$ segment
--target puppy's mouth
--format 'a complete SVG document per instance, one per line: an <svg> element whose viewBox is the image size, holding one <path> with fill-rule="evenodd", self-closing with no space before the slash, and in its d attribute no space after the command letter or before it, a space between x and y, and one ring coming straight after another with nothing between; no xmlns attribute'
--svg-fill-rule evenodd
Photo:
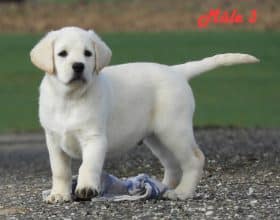
<svg viewBox="0 0 280 220"><path fill-rule="evenodd" d="M74 76L68 83L68 84L79 83L84 83L82 84L86 83L86 79L82 76Z"/></svg>

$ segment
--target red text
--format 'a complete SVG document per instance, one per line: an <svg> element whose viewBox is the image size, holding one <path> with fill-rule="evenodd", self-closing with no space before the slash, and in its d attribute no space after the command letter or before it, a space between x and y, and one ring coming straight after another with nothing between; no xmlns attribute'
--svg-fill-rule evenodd
<svg viewBox="0 0 280 220"><path fill-rule="evenodd" d="M254 9L250 11L249 15L245 16L239 13L237 9L232 10L231 12L227 11L222 11L219 9L212 9L207 13L209 14L202 15L198 18L197 23L199 28L206 28L208 27L210 23L219 24L241 24L246 22L247 23L253 24L257 22L257 10Z"/></svg>

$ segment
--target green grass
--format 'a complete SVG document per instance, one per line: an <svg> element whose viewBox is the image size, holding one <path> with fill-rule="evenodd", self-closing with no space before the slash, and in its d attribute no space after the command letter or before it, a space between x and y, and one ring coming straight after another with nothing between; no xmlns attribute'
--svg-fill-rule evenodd
<svg viewBox="0 0 280 220"><path fill-rule="evenodd" d="M195 125L202 126L280 127L280 104L279 100L280 94L279 84L280 80L279 65L280 33L272 32L193 32L185 33L111 33L102 35L113 51L113 64L137 61L148 61L169 64L176 64L189 60L198 59L218 53L231 52L239 52L250 53L261 59L261 64L245 65L223 68L210 72L191 81L197 104L195 116ZM2 34L0 38L0 54L1 62L0 85L0 132L19 131L30 131L39 129L37 108L38 98L38 87L43 74L32 65L29 60L29 51L40 37L27 34L16 35Z"/></svg>

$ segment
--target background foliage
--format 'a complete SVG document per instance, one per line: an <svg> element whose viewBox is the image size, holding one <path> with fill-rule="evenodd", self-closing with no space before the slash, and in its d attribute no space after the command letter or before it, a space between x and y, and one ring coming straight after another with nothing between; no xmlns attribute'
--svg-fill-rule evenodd
<svg viewBox="0 0 280 220"><path fill-rule="evenodd" d="M280 111L279 94L279 84L280 76L277 70L279 63L278 58L280 33L272 32L167 32L163 33L110 33L101 35L113 50L113 64L137 61L148 61L169 64L181 63L190 60L199 59L219 53L230 52L238 52L251 53L261 59L261 63L257 64L222 68L203 75L191 81L197 104L197 110L195 116L195 126L208 126L279 127L280 121L278 115ZM29 51L42 35L24 34L1 34L0 39L1 74L0 79L0 98L1 102L0 115L0 131L12 131L35 130L39 128L37 115L38 87L43 74L32 65L29 60Z"/></svg>

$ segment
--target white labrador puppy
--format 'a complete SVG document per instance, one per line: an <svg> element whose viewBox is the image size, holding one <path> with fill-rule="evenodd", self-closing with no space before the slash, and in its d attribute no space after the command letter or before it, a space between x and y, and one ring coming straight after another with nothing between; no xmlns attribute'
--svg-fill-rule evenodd
<svg viewBox="0 0 280 220"><path fill-rule="evenodd" d="M187 81L199 74L217 67L242 63L253 63L258 61L255 57L244 54L223 54L179 65L170 66L153 63L131 63L107 67L111 58L111 50L92 30L88 31L75 27L68 27L48 33L31 51L31 59L34 65L47 73L41 83L39 109L40 121L45 131L53 177L52 190L46 201L53 203L71 200L71 158L82 158L82 163L79 170L78 182L75 194L78 199L89 199L97 195L100 188L100 178L106 154L115 151L135 146L142 140L158 158L164 167L164 174L163 183L171 187L164 196L171 199L184 199L191 197L200 178L204 162L204 157L197 144L194 137L192 119L195 107L194 97Z"/></svg>

